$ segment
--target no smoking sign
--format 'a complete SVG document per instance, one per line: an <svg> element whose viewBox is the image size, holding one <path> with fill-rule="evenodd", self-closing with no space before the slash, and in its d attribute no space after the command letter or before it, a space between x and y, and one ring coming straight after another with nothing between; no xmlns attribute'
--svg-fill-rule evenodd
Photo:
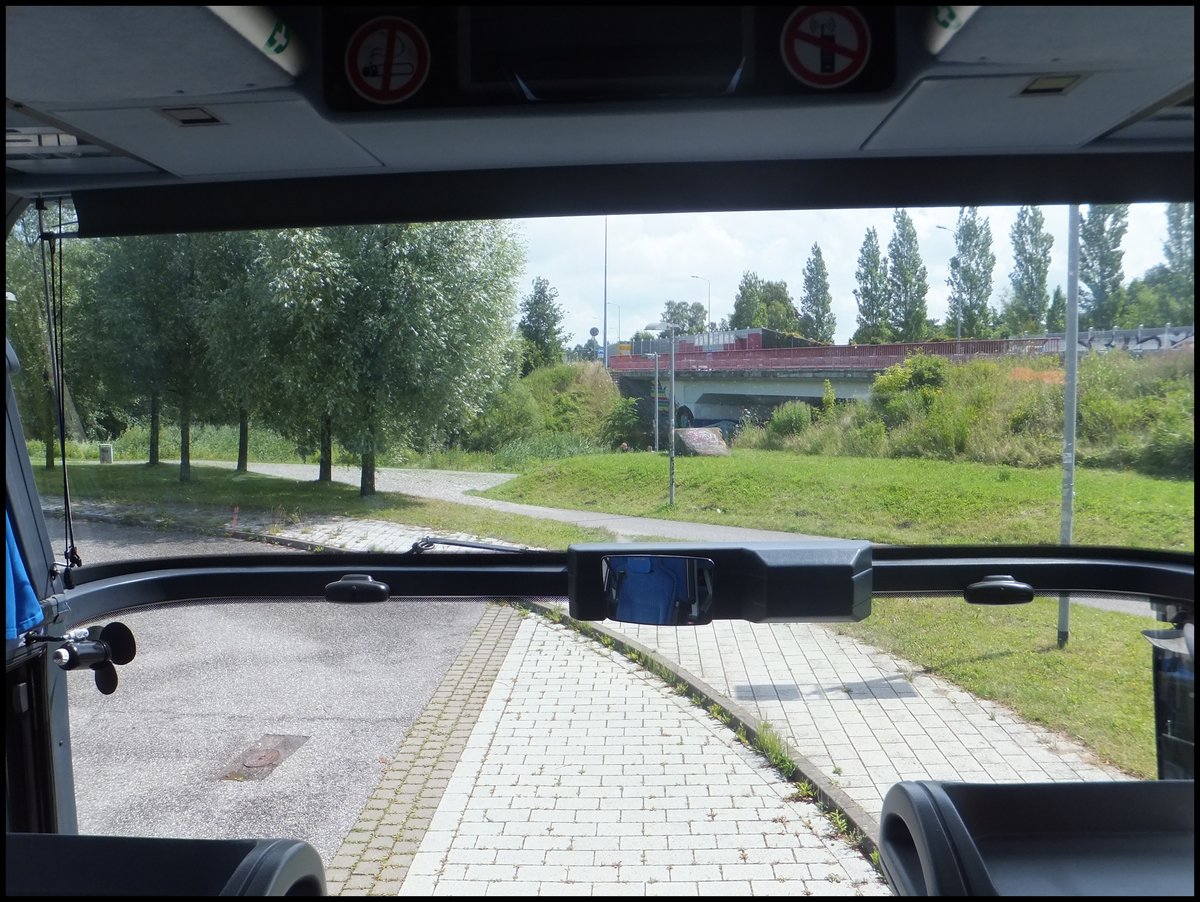
<svg viewBox="0 0 1200 902"><path fill-rule="evenodd" d="M376 104L394 104L409 98L421 87L429 73L430 61L429 45L422 31L408 20L396 17L380 17L367 22L355 31L347 46L345 61L346 74L353 89L363 98Z"/></svg>
<svg viewBox="0 0 1200 902"><path fill-rule="evenodd" d="M851 7L823 6L799 7L787 20L781 33L781 52L788 69L795 78L807 85L818 88L836 88L850 83L865 70L871 51L870 31L861 14Z"/></svg>

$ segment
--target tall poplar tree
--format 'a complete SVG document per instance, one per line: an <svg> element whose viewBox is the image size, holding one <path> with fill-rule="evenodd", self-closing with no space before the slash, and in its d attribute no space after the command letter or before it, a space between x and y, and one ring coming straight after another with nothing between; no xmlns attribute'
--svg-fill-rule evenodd
<svg viewBox="0 0 1200 902"><path fill-rule="evenodd" d="M1013 250L1013 268L1010 274L1012 294L1002 313L1004 325L1010 333L1039 332L1044 329L1049 303L1047 283L1053 238L1044 228L1044 216L1037 206L1021 206L1010 233Z"/></svg>
<svg viewBox="0 0 1200 902"><path fill-rule="evenodd" d="M896 209L893 220L895 228L888 250L889 322L894 340L905 342L921 341L925 336L927 325L927 295L928 289L927 270L921 260L915 227L910 216L902 209Z"/></svg>
<svg viewBox="0 0 1200 902"><path fill-rule="evenodd" d="M805 267L803 289L800 305L800 328L804 336L826 344L832 343L836 327L836 319L832 311L832 300L827 270L819 245L814 243L811 256Z"/></svg>
<svg viewBox="0 0 1200 902"><path fill-rule="evenodd" d="M1080 218L1080 264L1079 280L1084 289L1080 301L1083 324L1098 329L1115 328L1125 301L1121 243L1127 229L1129 204L1112 205L1091 205L1087 215Z"/></svg>
<svg viewBox="0 0 1200 902"><path fill-rule="evenodd" d="M852 340L861 344L886 342L891 340L891 332L888 322L888 298L887 261L882 255L876 230L870 227L866 233L860 251L856 273L857 288L853 291L857 302L857 327Z"/></svg>
<svg viewBox="0 0 1200 902"><path fill-rule="evenodd" d="M991 329L991 310L989 306L995 262L990 225L986 217L980 217L977 207L962 207L960 211L955 230L956 252L949 262L950 275L947 281L950 291L946 328L948 334L967 339L985 337Z"/></svg>

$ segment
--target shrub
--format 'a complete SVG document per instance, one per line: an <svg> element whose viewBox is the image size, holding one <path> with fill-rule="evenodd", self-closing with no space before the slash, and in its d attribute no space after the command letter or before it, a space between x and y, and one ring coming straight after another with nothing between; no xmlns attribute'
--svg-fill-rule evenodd
<svg viewBox="0 0 1200 902"><path fill-rule="evenodd" d="M1148 445L1138 461L1140 468L1151 473L1194 479L1194 406L1183 396L1170 397L1161 408L1151 429Z"/></svg>
<svg viewBox="0 0 1200 902"><path fill-rule="evenodd" d="M521 380L514 379L475 420L469 429L463 444L468 451L494 451L506 443L535 437L545 430L543 412L527 385Z"/></svg>
<svg viewBox="0 0 1200 902"><path fill-rule="evenodd" d="M626 443L635 448L644 447L646 443L646 434L638 411L638 398L618 398L612 407L603 425L603 441L610 448Z"/></svg>
<svg viewBox="0 0 1200 902"><path fill-rule="evenodd" d="M597 361L556 365L535 370L522 380L540 407L545 428L551 432L576 434L598 442L603 438L605 424L612 408L620 396L607 370Z"/></svg>
<svg viewBox="0 0 1200 902"><path fill-rule="evenodd" d="M777 407L766 425L766 430L769 437L777 441L799 434L809 429L812 423L812 407L804 400L793 400L784 403Z"/></svg>

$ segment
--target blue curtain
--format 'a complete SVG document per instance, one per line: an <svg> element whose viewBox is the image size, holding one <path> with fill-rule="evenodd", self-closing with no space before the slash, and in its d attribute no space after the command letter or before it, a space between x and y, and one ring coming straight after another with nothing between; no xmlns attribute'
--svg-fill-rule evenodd
<svg viewBox="0 0 1200 902"><path fill-rule="evenodd" d="M7 507L6 510L6 640L14 640L43 621L43 616L39 602L28 577L27 571L15 540Z"/></svg>

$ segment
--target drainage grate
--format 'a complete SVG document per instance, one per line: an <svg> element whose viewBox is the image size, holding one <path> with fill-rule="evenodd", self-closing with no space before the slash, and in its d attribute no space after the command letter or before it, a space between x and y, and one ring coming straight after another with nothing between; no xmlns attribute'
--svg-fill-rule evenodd
<svg viewBox="0 0 1200 902"><path fill-rule="evenodd" d="M226 767L220 779L238 782L265 779L281 763L308 740L308 736L267 734L262 737L248 749L238 754Z"/></svg>

